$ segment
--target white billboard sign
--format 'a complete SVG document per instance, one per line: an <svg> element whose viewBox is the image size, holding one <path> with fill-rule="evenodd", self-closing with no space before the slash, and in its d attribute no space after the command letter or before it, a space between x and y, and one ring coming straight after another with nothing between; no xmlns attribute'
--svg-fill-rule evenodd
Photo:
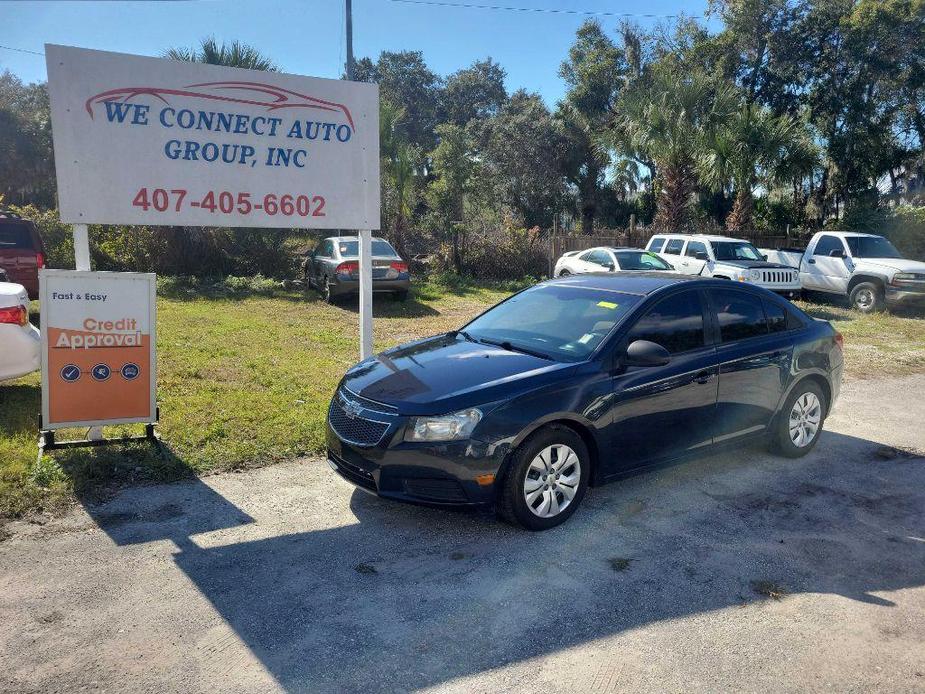
<svg viewBox="0 0 925 694"><path fill-rule="evenodd" d="M70 223L361 229L379 229L378 85L216 66L51 45L45 45L61 220Z"/></svg>

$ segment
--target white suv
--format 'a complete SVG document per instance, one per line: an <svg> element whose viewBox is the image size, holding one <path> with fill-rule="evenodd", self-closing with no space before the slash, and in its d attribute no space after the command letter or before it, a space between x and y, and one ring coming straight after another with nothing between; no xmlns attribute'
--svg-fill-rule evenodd
<svg viewBox="0 0 925 694"><path fill-rule="evenodd" d="M25 287L14 283L0 282L0 381L21 377L40 368L41 342L40 333L29 321L29 300Z"/></svg>
<svg viewBox="0 0 925 694"><path fill-rule="evenodd" d="M771 263L750 243L744 240L719 236L705 235L659 234L650 238L645 250L654 252L676 268L676 272L751 283L790 298L799 296L801 288L798 274L792 267L779 263Z"/></svg>

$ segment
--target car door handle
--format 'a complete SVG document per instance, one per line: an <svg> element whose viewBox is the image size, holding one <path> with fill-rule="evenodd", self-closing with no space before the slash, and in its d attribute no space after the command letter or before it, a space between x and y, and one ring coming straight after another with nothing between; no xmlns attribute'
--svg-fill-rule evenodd
<svg viewBox="0 0 925 694"><path fill-rule="evenodd" d="M809 264L814 264L817 262L813 259L811 258L807 260L808 265Z"/></svg>
<svg viewBox="0 0 925 694"><path fill-rule="evenodd" d="M715 377L715 373L708 371L702 371L697 374L693 379L696 383L703 384L709 383Z"/></svg>

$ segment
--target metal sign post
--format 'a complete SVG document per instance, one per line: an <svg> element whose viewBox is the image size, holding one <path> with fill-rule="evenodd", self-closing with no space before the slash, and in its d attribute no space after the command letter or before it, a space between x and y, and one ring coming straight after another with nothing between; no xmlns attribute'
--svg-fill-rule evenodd
<svg viewBox="0 0 925 694"><path fill-rule="evenodd" d="M372 277L371 229L364 229L359 231L359 258L360 280L359 300L360 314L360 355L361 361L373 355Z"/></svg>

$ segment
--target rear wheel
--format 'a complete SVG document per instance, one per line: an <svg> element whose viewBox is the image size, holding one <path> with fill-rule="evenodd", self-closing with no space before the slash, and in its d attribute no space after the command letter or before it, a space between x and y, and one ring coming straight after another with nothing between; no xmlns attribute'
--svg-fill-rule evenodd
<svg viewBox="0 0 925 694"><path fill-rule="evenodd" d="M871 313L882 310L885 302L883 290L880 286L873 282L859 282L851 291L849 295L849 300L852 307L864 313Z"/></svg>
<svg viewBox="0 0 925 694"><path fill-rule="evenodd" d="M319 292L323 301L329 304L335 304L335 297L333 293L331 285L327 277L323 277L319 286Z"/></svg>
<svg viewBox="0 0 925 694"><path fill-rule="evenodd" d="M558 276L561 277L566 277L570 275L571 273L567 270L562 270L559 274Z"/></svg>
<svg viewBox="0 0 925 694"><path fill-rule="evenodd" d="M822 431L827 405L825 397L819 385L813 381L804 381L795 388L778 414L777 429L773 443L776 451L788 457L795 458L804 456L814 448Z"/></svg>
<svg viewBox="0 0 925 694"><path fill-rule="evenodd" d="M513 454L511 466L500 491L499 512L507 520L534 531L549 529L566 521L577 509L586 491L590 474L590 457L584 441L574 430L562 425L551 425L541 429L526 440Z"/></svg>

